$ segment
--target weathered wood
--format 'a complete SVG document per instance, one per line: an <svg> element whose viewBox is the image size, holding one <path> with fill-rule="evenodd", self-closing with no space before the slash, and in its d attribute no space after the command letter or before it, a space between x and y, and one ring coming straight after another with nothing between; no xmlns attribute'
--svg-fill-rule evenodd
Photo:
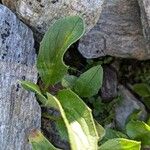
<svg viewBox="0 0 150 150"><path fill-rule="evenodd" d="M34 48L34 43L32 31L29 28L16 18L16 17L9 9L2 5L0 5L0 150L30 150L31 146L28 143L27 137L30 131L35 128L40 128L40 108L37 102L33 93L28 92L21 88L18 81L26 79L35 82L37 81L37 72L35 68L35 62L36 56Z"/></svg>

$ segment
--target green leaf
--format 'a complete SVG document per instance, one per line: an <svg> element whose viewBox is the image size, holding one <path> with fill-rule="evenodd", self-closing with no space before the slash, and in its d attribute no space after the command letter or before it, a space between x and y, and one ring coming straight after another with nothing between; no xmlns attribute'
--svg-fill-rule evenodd
<svg viewBox="0 0 150 150"><path fill-rule="evenodd" d="M61 81L63 87L69 88L72 89L75 84L75 83L77 79L77 77L73 75L67 75L62 79L62 83Z"/></svg>
<svg viewBox="0 0 150 150"><path fill-rule="evenodd" d="M49 106L50 105L61 112L62 120L59 120L57 124L58 129L60 129L62 133L61 134L64 132L68 139L72 150L86 150L88 149L93 150L97 150L98 142L98 136L94 122L91 112L91 111L79 97L74 93L70 90L63 90L58 93L58 98L55 97L48 93L47 94ZM58 124L59 122L59 126ZM62 131L63 128L63 132Z"/></svg>
<svg viewBox="0 0 150 150"><path fill-rule="evenodd" d="M50 85L52 85L60 81L67 72L68 68L69 67L65 65L63 61L63 57L67 49L83 35L85 26L83 19L78 16L71 16L59 20L54 23L52 27L47 31L40 45L40 48L37 62L37 66L40 76L45 84L46 88L47 87Z"/></svg>
<svg viewBox="0 0 150 150"><path fill-rule="evenodd" d="M66 116L66 114L64 110L61 105L61 104L58 99L54 96L48 93L47 92L48 104L49 105L54 108L60 111L61 117L61 118L57 123L56 121L57 125L59 122L59 128L57 128L61 130L60 131L58 131L62 133L61 129L62 131L62 128L65 134L65 137L63 138L67 138L70 144L71 148L71 150L78 150L77 148L77 144L75 139L74 134L69 124L69 122Z"/></svg>
<svg viewBox="0 0 150 150"><path fill-rule="evenodd" d="M141 146L140 144L142 143L135 141L122 138L117 138L109 140L99 147L99 150L140 150Z"/></svg>
<svg viewBox="0 0 150 150"><path fill-rule="evenodd" d="M116 138L127 138L125 139L129 138L124 134L121 132L108 128L106 129L106 133L102 141L100 142L102 143L106 142L108 140Z"/></svg>
<svg viewBox="0 0 150 150"><path fill-rule="evenodd" d="M135 109L128 117L126 120L126 125L129 121L134 120L139 120L142 112L143 111L139 109Z"/></svg>
<svg viewBox="0 0 150 150"><path fill-rule="evenodd" d="M32 146L32 150L61 150L57 148L56 148L43 136L41 132L36 130L37 131L33 131L30 135L29 138L29 142L30 142Z"/></svg>
<svg viewBox="0 0 150 150"><path fill-rule="evenodd" d="M38 85L32 82L28 81L21 81L21 84L23 88L29 91L31 91L37 94L37 95L39 99L42 103L46 103L47 101L46 97L43 95Z"/></svg>
<svg viewBox="0 0 150 150"><path fill-rule="evenodd" d="M60 119L55 122L57 131L58 131L60 136L62 140L69 141L68 132L66 131L67 129L63 119L62 118Z"/></svg>
<svg viewBox="0 0 150 150"><path fill-rule="evenodd" d="M97 132L99 137L99 141L102 140L105 135L105 130L95 119L95 124Z"/></svg>
<svg viewBox="0 0 150 150"><path fill-rule="evenodd" d="M94 67L93 67L89 69L89 70L82 74L80 76L77 80L74 86L74 90L79 96L84 97L90 97L97 94L102 85L103 77L103 70L101 66L99 65Z"/></svg>
<svg viewBox="0 0 150 150"><path fill-rule="evenodd" d="M69 123L69 126L73 132L74 142L76 146L75 150L81 150L79 149L86 150L88 149L93 150L97 150L98 142L98 133L97 133L95 125L91 111L86 105L80 98L78 98L80 97L70 90L66 89L59 92L57 96L66 115L66 117ZM103 132L102 133L103 135Z"/></svg>
<svg viewBox="0 0 150 150"><path fill-rule="evenodd" d="M141 83L137 84L136 83L133 87L133 89L136 93L142 97L149 97L150 95L150 88L147 84Z"/></svg>
<svg viewBox="0 0 150 150"><path fill-rule="evenodd" d="M141 121L135 121L133 120L129 122L126 127L127 135L131 138L135 140L141 141L143 146L150 146L150 126L145 123Z"/></svg>
<svg viewBox="0 0 150 150"><path fill-rule="evenodd" d="M150 116L148 120L147 119L147 123L150 127Z"/></svg>
<svg viewBox="0 0 150 150"><path fill-rule="evenodd" d="M147 106L148 109L150 109L150 94L149 97L145 97L142 99L143 103Z"/></svg>

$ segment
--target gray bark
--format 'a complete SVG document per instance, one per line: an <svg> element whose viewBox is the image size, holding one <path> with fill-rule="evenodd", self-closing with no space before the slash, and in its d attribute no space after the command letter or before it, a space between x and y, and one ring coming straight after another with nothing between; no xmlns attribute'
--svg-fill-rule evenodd
<svg viewBox="0 0 150 150"><path fill-rule="evenodd" d="M28 135L31 130L36 128L39 129L40 127L40 108L37 102L34 93L28 92L21 88L18 81L26 79L35 82L37 81L37 72L35 68L35 60L36 56L34 48L34 43L32 31L25 25L16 18L16 17L9 9L2 5L0 5L0 150L30 150L31 147L28 143Z"/></svg>

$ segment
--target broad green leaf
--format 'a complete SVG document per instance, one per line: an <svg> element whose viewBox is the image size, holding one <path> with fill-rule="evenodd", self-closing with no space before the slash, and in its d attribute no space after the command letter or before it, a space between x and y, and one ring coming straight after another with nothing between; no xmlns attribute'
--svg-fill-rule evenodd
<svg viewBox="0 0 150 150"><path fill-rule="evenodd" d="M72 89L75 84L75 83L77 79L77 77L73 75L67 75L62 79L62 83L61 81L63 87L69 88Z"/></svg>
<svg viewBox="0 0 150 150"><path fill-rule="evenodd" d="M147 121L147 123L150 127L150 117Z"/></svg>
<svg viewBox="0 0 150 150"><path fill-rule="evenodd" d="M67 73L68 68L69 67L65 65L63 61L63 57L67 49L83 35L84 31L84 23L83 19L78 16L69 16L71 17L66 17L59 20L54 23L46 33L40 45L40 48L37 63L37 67L41 78L44 83L45 83L46 87L47 87L56 83L61 80L66 73Z"/></svg>
<svg viewBox="0 0 150 150"><path fill-rule="evenodd" d="M66 126L64 123L64 120L62 118L60 119L55 122L57 131L58 131L61 138L63 140L69 141L68 136L68 131L67 133L66 129L67 131Z"/></svg>
<svg viewBox="0 0 150 150"><path fill-rule="evenodd" d="M103 70L101 66L99 65L94 67L93 67L84 73L80 75L80 76L75 83L74 88L74 90L79 96L84 97L90 97L97 94L102 85L103 77Z"/></svg>
<svg viewBox="0 0 150 150"><path fill-rule="evenodd" d="M28 81L21 81L21 84L23 88L29 91L33 91L32 92L36 93L39 99L42 103L46 103L47 99L46 98L42 93L38 85L32 82Z"/></svg>
<svg viewBox="0 0 150 150"><path fill-rule="evenodd" d="M32 150L61 150L57 148L56 148L44 137L40 131L35 131L31 133L29 137L29 142L30 142L32 146Z"/></svg>
<svg viewBox="0 0 150 150"><path fill-rule="evenodd" d="M136 93L142 97L149 97L150 95L150 88L147 84L141 83L137 84L136 83L133 87L133 89Z"/></svg>
<svg viewBox="0 0 150 150"><path fill-rule="evenodd" d="M99 147L99 150L140 150L141 146L141 143L136 141L126 139L122 138L115 138L110 140L109 140L103 144Z"/></svg>
<svg viewBox="0 0 150 150"><path fill-rule="evenodd" d="M61 104L58 99L54 96L48 93L47 94L48 101L48 105L50 105L50 106L55 108L56 109L60 111L61 115L62 118L56 123L62 123L58 125L60 126L59 127L58 129L62 130L63 128L65 135L65 136L68 140L70 144L71 148L71 150L78 150L77 148L77 144L79 143L76 143L73 131L70 126L68 119L66 116L66 114L64 110L61 105ZM61 132L63 131L58 131Z"/></svg>
<svg viewBox="0 0 150 150"><path fill-rule="evenodd" d="M104 128L95 120L95 124L97 132L99 137L99 141L102 140L105 135L105 133L106 133Z"/></svg>
<svg viewBox="0 0 150 150"><path fill-rule="evenodd" d="M109 128L107 128L106 131L106 133L101 143L103 143L111 139L118 138L127 138L125 139L129 138L123 133Z"/></svg>
<svg viewBox="0 0 150 150"><path fill-rule="evenodd" d="M150 146L150 126L145 123L141 121L132 121L134 120L131 121L127 124L126 129L127 135L131 138L135 140L141 141L143 146Z"/></svg>
<svg viewBox="0 0 150 150"><path fill-rule="evenodd" d="M81 99L75 93L70 90L66 89L68 90L63 90L58 93L58 96L57 96L66 115L66 117L69 123L69 126L73 132L74 142L76 146L76 149L74 150L86 150L88 149L93 150L97 150L98 142L98 134L96 130L95 124L93 119L91 111Z"/></svg>
<svg viewBox="0 0 150 150"><path fill-rule="evenodd" d="M139 120L142 112L143 111L139 109L135 109L128 117L126 120L126 125L129 121L134 120Z"/></svg>

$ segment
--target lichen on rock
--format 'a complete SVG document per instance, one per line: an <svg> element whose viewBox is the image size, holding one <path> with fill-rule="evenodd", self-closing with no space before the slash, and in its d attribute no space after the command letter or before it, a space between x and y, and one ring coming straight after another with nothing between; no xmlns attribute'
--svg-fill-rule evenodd
<svg viewBox="0 0 150 150"><path fill-rule="evenodd" d="M150 50L148 44L149 44L145 39L143 35L142 27L141 23L139 6L137 1L135 0L106 0L98 23L88 34L81 39L79 46L79 50L84 57L89 58L97 58L103 56L109 55L117 57L128 58L133 58L141 60L149 59L150 57Z"/></svg>
<svg viewBox="0 0 150 150"><path fill-rule="evenodd" d="M85 20L87 26L86 27L86 31L88 32L96 23L98 21L104 0L96 0L92 1L86 0L14 0L2 0L3 4L7 5L10 8L15 11L20 18L29 25L33 27L34 29L40 33L45 33L45 32L52 23L58 19L69 15L78 15L82 16Z"/></svg>
<svg viewBox="0 0 150 150"><path fill-rule="evenodd" d="M32 129L40 129L41 117L41 113L40 108L33 93L25 91L19 84L19 80L29 80L37 83L37 71L35 65L36 54L34 48L34 42L33 35L32 31L15 16L15 14L10 11L6 6L0 5L0 150L29 150L32 148L28 142L28 135Z"/></svg>

